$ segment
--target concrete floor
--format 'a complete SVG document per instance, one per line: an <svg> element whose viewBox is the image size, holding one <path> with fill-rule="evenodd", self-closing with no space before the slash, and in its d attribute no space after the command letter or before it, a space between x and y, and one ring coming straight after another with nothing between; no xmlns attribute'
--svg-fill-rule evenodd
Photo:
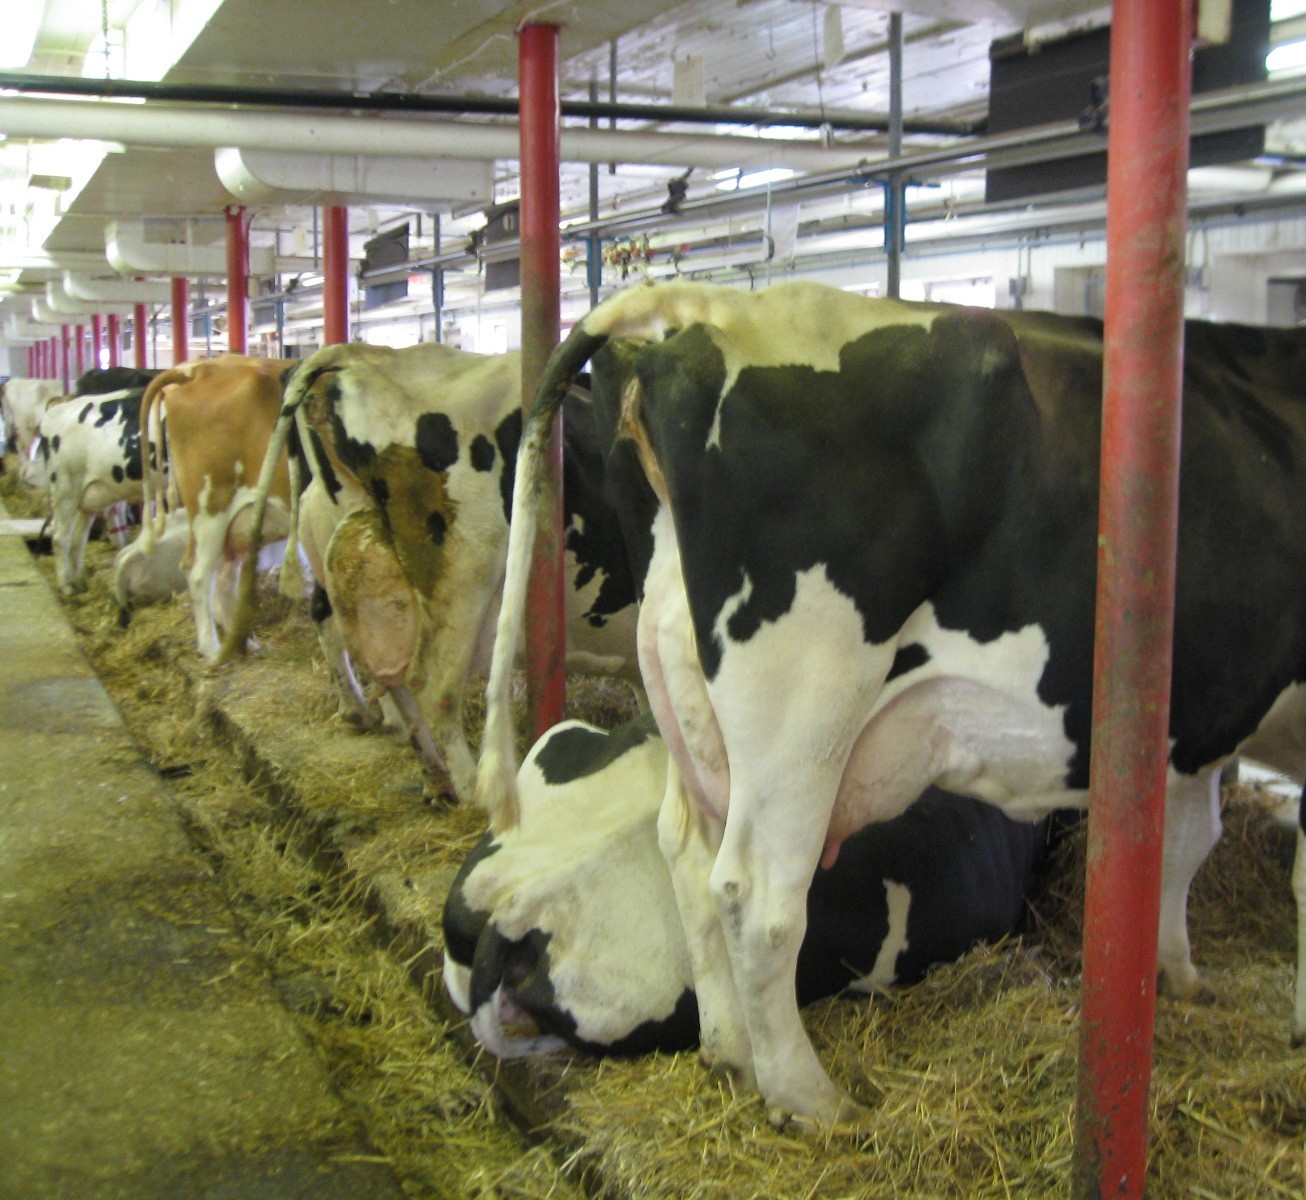
<svg viewBox="0 0 1306 1200"><path fill-rule="evenodd" d="M332 1091L323 1069L278 1001L259 961L247 950L204 861L191 848L165 786L146 764L78 647L60 607L19 536L0 536L0 1200L123 1200L395 1199L397 1181Z"/></svg>

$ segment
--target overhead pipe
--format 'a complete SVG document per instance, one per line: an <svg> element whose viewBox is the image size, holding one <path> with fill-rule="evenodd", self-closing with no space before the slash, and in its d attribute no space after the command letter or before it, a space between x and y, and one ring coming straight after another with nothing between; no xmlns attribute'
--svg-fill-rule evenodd
<svg viewBox="0 0 1306 1200"><path fill-rule="evenodd" d="M377 91L368 92L272 88L203 84L175 84L138 80L80 78L0 72L0 89L23 93L69 95L279 108L312 108L354 112L433 113L518 116L517 100L479 95L439 95ZM887 132L891 118L882 114L852 115L740 106L694 106L608 101L602 104L592 95L588 101L560 100L561 116L590 119L635 120L669 123L750 126L787 126L839 132ZM906 124L907 133L947 136L969 136L981 131L986 123L915 119Z"/></svg>
<svg viewBox="0 0 1306 1200"><path fill-rule="evenodd" d="M51 311L68 316L89 316L97 312L102 312L112 307L117 307L119 311L126 311L126 305L111 306L102 303L83 301L73 298L66 292L62 280L49 280L45 286L45 300Z"/></svg>
<svg viewBox="0 0 1306 1200"><path fill-rule="evenodd" d="M449 209L467 204L490 203L493 198L493 163L447 158L385 158L361 154L346 155L275 152L228 146L214 151L215 170L224 187L237 199L251 205L269 202L316 204L383 203L418 204Z"/></svg>
<svg viewBox="0 0 1306 1200"><path fill-rule="evenodd" d="M73 271L65 271L62 277L64 294L71 300L84 303L103 305L121 304L129 307L137 303L164 304L170 302L170 284L122 280L103 280Z"/></svg>
<svg viewBox="0 0 1306 1200"><path fill-rule="evenodd" d="M232 353L245 354L247 347L247 305L249 286L248 264L249 252L249 230L244 207L229 207L225 210L227 239L226 244L227 259L226 286L227 303L226 307L228 350Z"/></svg>
<svg viewBox="0 0 1306 1200"><path fill-rule="evenodd" d="M123 274L138 274L175 277L190 276L223 276L227 269L226 245L202 246L187 244L146 242L144 234L144 222L140 220L117 220L105 225L106 258L113 268ZM249 273L256 275L272 275L277 271L273 249L266 247L249 250Z"/></svg>
<svg viewBox="0 0 1306 1200"><path fill-rule="evenodd" d="M523 407L530 405L549 356L557 344L560 324L559 29L557 25L529 24L518 30L521 188L521 382ZM559 410L535 498L540 510L527 595L526 633L527 705L535 738L563 719L565 698L565 637L564 624L561 414Z"/></svg>
<svg viewBox="0 0 1306 1200"><path fill-rule="evenodd" d="M1186 203L1193 6L1190 0L1114 0L1110 40L1111 110L1107 189L1107 262L1094 680L1079 1063L1072 1193L1078 1200L1143 1197L1145 1184L1168 750L1178 515Z"/></svg>
<svg viewBox="0 0 1306 1200"><path fill-rule="evenodd" d="M521 150L516 124L423 121L394 118L345 117L327 119L309 114L243 110L209 111L174 105L129 105L54 97L34 98L0 96L0 132L12 137L59 138L76 128L79 137L119 142L125 145L217 149L235 145L247 150L352 155L459 158L480 161L517 158ZM562 160L705 167L786 167L800 171L829 170L883 153L875 142L847 142L832 147L778 138L613 131L572 127L561 131Z"/></svg>

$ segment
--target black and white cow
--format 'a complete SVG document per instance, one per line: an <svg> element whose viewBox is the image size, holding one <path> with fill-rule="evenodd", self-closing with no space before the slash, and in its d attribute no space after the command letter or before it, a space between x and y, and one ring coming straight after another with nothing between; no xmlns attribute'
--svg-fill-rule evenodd
<svg viewBox="0 0 1306 1200"><path fill-rule="evenodd" d="M361 664L394 703L390 711L413 739L436 781L456 795L470 794L476 768L463 729L463 699L468 675L488 662L503 575L515 458L520 434L520 355L478 355L432 343L403 349L348 343L325 347L287 375L282 412L264 466L281 450L295 421L314 479L304 495L303 543L319 586L311 605L323 649L341 681L342 703L366 723L370 713L352 670ZM569 667L636 680L634 589L615 516L600 495L604 478L588 398L577 393L566 401L566 528ZM242 632L246 623L239 613L232 628Z"/></svg>
<svg viewBox="0 0 1306 1200"><path fill-rule="evenodd" d="M446 987L482 1044L498 1057L514 1057L569 1046L610 1055L686 1049L698 1041L698 1011L688 953L665 860L659 849L658 815L667 785L668 754L649 714L608 732L574 720L554 727L535 744L518 774L521 822L502 834L487 833L468 856L450 889L444 911ZM1046 823L1014 822L989 805L930 789L900 817L850 836L831 869L817 871L807 897L807 930L797 963L797 1001L802 1005L837 992L918 982L932 965L958 958L979 941L995 941L1015 929L1024 914L1024 900L1047 843ZM510 1031L524 1017L527 1030Z"/></svg>
<svg viewBox="0 0 1306 1200"><path fill-rule="evenodd" d="M615 432L609 468L626 473L627 540L644 559L638 654L651 705L684 787L668 799L696 834L670 852L693 968L707 1058L755 1082L774 1112L829 1125L858 1113L823 1070L799 1021L793 983L811 877L858 828L899 815L930 783L986 801L1022 818L1087 800L1102 383L1102 325L1093 319L865 299L813 284L792 283L752 293L677 282L618 294L581 320L552 359L524 431L503 607L491 679L478 797L499 831L516 821L507 664L517 647L540 461L551 417L574 372L591 363L596 408ZM1197 988L1185 923L1188 885L1218 836L1217 765L1240 748L1300 781L1306 773L1306 594L1306 332L1190 322L1186 327L1177 605L1159 960L1161 983L1174 994ZM1299 958L1295 1032L1306 1033L1306 968ZM1306 924L1306 836L1295 873L1299 919Z"/></svg>
<svg viewBox="0 0 1306 1200"><path fill-rule="evenodd" d="M40 452L50 502L57 583L64 595L83 590L85 574L85 549L94 515L117 503L140 503L142 496L142 479L139 417L143 388L72 399L48 408L40 421Z"/></svg>

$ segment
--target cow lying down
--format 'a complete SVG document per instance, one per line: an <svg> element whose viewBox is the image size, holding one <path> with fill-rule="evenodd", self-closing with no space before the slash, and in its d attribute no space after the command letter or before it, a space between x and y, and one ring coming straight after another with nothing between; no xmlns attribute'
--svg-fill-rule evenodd
<svg viewBox="0 0 1306 1200"><path fill-rule="evenodd" d="M690 1048L698 1040L698 1013L690 962L667 867L659 847L658 813L667 784L668 753L650 714L607 732L575 720L558 725L538 740L520 770L521 823L498 837L488 833L468 856L450 890L444 913L446 987L482 1045L498 1057L520 1057L570 1046L598 1053L629 1054ZM932 964L957 959L977 942L996 940L1017 927L1032 877L1048 846L1047 822L1017 823L988 805L931 788L901 816L848 838L832 868L818 871L808 895L806 934L798 960L797 991L800 1005L838 992L918 982Z"/></svg>
<svg viewBox="0 0 1306 1200"><path fill-rule="evenodd" d="M119 609L121 624L126 625L133 609L156 603L187 589L186 573L182 564L189 538L189 522L185 510L168 513L163 533L155 538L152 544L139 536L116 554L113 571L113 590Z"/></svg>

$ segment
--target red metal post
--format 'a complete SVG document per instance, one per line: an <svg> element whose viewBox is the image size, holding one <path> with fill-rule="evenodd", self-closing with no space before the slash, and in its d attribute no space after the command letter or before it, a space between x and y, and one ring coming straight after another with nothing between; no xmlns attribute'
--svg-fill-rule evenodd
<svg viewBox="0 0 1306 1200"><path fill-rule="evenodd" d="M324 344L343 343L349 341L349 314L348 291L349 251L347 208L343 206L329 206L323 209L323 336Z"/></svg>
<svg viewBox="0 0 1306 1200"><path fill-rule="evenodd" d="M133 310L132 338L133 342L133 358L134 366L138 369L147 369L147 347L146 343L147 313L145 304L135 304Z"/></svg>
<svg viewBox="0 0 1306 1200"><path fill-rule="evenodd" d="M71 327L65 324L60 326L61 364L62 371L61 376L64 393L71 391L70 383Z"/></svg>
<svg viewBox="0 0 1306 1200"><path fill-rule="evenodd" d="M1143 1196L1146 1164L1173 630L1183 338L1183 282L1193 6L1191 0L1114 0L1111 39L1106 310L1093 730L1077 1124L1073 1194L1078 1199Z"/></svg>
<svg viewBox="0 0 1306 1200"><path fill-rule="evenodd" d="M75 378L80 378L85 370L85 353L86 333L85 324L76 324L75 329L75 350L74 354L75 366Z"/></svg>
<svg viewBox="0 0 1306 1200"><path fill-rule="evenodd" d="M188 354L189 319L188 279L184 277L173 277L171 281L171 323L173 350L173 366L186 362Z"/></svg>
<svg viewBox="0 0 1306 1200"><path fill-rule="evenodd" d="M121 365L121 336L120 319L117 313L108 313L107 319L108 363L111 368Z"/></svg>
<svg viewBox="0 0 1306 1200"><path fill-rule="evenodd" d="M34 344L27 346L27 369L26 373L28 378L36 378L37 374L35 364L36 357Z"/></svg>
<svg viewBox="0 0 1306 1200"><path fill-rule="evenodd" d="M559 180L560 157L559 30L555 25L531 24L519 30L519 113L521 180L520 233L521 240L522 404L529 407L550 354L557 345L560 325L560 213ZM541 509L527 601L526 632L527 697L533 735L537 737L563 718L565 703L565 646L562 562L562 444L560 412L540 496Z"/></svg>
<svg viewBox="0 0 1306 1200"><path fill-rule="evenodd" d="M92 315L91 322L91 338L92 346L90 358L90 364L93 369L101 366L100 356L103 343L103 316L97 313Z"/></svg>
<svg viewBox="0 0 1306 1200"><path fill-rule="evenodd" d="M46 367L45 378L54 379L58 377L58 355L59 339L56 335L47 340Z"/></svg>
<svg viewBox="0 0 1306 1200"><path fill-rule="evenodd" d="M248 228L243 207L227 207L226 212L227 292L227 324L228 350L232 353L245 354L247 346L248 248Z"/></svg>

